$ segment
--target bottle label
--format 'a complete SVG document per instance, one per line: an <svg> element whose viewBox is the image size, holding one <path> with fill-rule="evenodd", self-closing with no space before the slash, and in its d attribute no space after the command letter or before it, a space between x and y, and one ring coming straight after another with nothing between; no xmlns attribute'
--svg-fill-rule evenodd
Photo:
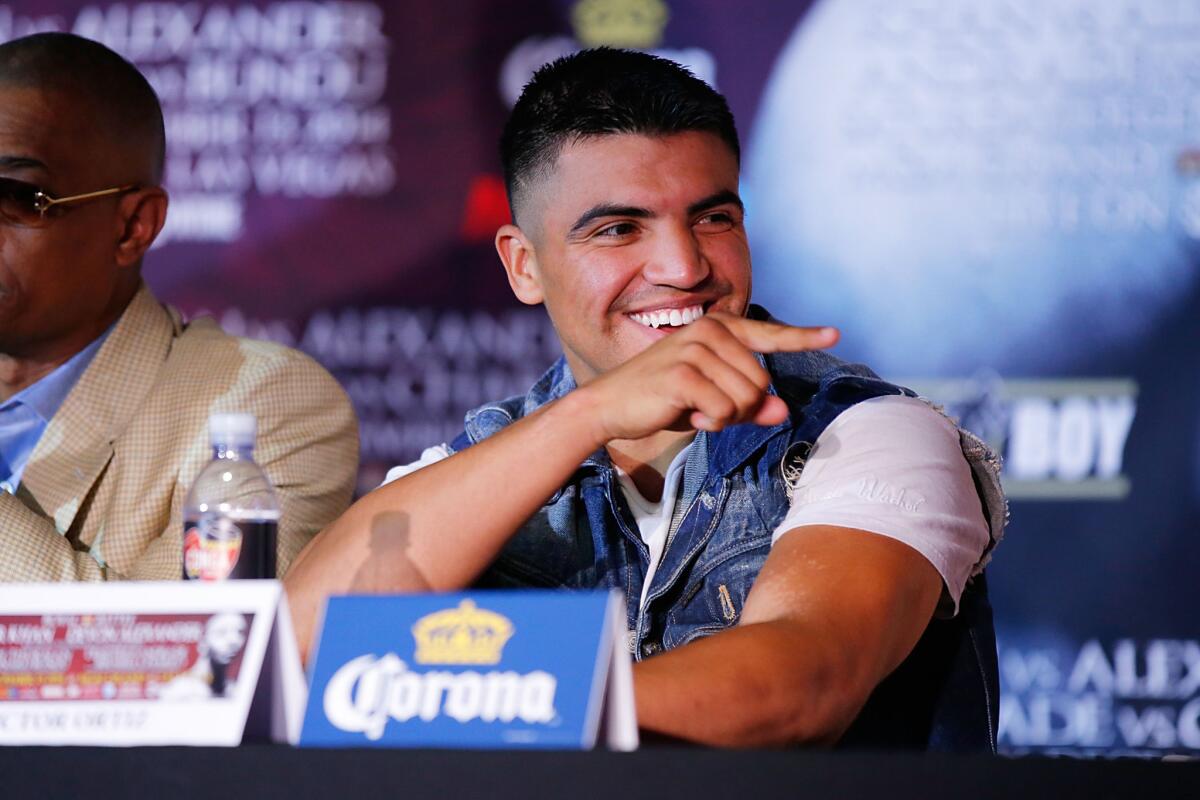
<svg viewBox="0 0 1200 800"><path fill-rule="evenodd" d="M185 527L183 558L184 578L194 580L222 580L229 577L237 564L242 547L243 535L237 523L227 516L205 516Z"/></svg>

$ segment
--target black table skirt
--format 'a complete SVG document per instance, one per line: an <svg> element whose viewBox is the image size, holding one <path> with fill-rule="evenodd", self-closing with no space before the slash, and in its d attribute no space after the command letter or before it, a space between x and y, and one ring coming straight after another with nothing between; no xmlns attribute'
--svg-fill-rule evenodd
<svg viewBox="0 0 1200 800"><path fill-rule="evenodd" d="M988 798L1200 798L1200 762L977 757L935 755L792 752L730 752L681 748L646 748L633 754L509 751L315 750L252 744L237 748L0 748L0 797L103 798L107 797L202 798L276 798L327 797L352 800L381 797L412 798L536 798L713 797L741 800L764 797L984 800Z"/></svg>

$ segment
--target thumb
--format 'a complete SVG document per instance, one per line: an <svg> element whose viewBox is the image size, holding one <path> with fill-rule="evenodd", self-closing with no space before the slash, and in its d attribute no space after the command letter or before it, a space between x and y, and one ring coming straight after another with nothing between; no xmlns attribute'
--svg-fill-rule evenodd
<svg viewBox="0 0 1200 800"><path fill-rule="evenodd" d="M782 399L774 395L766 395L762 403L749 421L762 426L771 426L779 424L787 420L789 415L788 407Z"/></svg>

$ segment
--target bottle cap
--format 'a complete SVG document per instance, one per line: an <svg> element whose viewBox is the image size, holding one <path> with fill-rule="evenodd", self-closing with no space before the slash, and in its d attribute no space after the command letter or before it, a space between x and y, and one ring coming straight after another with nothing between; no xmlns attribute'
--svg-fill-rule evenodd
<svg viewBox="0 0 1200 800"><path fill-rule="evenodd" d="M220 445L239 448L244 447L251 447L255 444L256 430L256 419L254 415L245 413L219 413L210 415L208 424L210 439L213 446Z"/></svg>

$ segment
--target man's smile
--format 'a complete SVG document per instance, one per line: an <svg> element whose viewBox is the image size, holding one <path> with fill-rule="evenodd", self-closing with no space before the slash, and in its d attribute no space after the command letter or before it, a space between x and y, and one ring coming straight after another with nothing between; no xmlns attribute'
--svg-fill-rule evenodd
<svg viewBox="0 0 1200 800"><path fill-rule="evenodd" d="M643 326L656 329L662 327L683 327L704 316L704 307L700 305L694 305L683 308L665 308L629 313L629 318Z"/></svg>

